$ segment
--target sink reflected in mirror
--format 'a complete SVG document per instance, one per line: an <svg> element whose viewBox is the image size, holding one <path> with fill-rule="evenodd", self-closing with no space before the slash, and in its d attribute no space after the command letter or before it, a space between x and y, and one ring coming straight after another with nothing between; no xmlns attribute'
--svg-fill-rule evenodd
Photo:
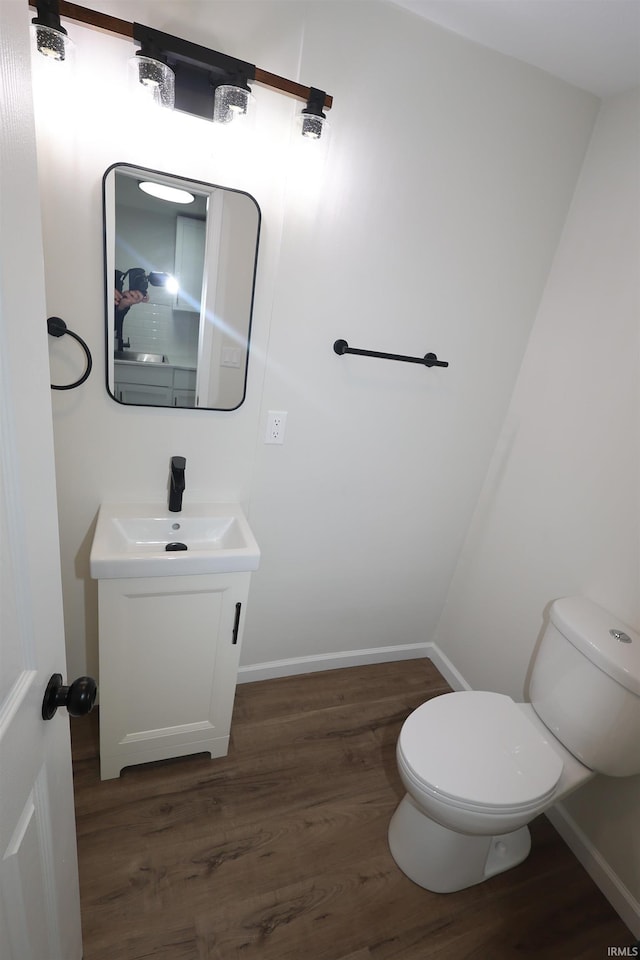
<svg viewBox="0 0 640 960"><path fill-rule="evenodd" d="M164 503L103 504L100 508L90 556L90 568L92 579L104 579L187 575L252 571L259 567L260 551L243 511L237 503L210 502L186 505L180 513L170 513Z"/></svg>
<svg viewBox="0 0 640 960"><path fill-rule="evenodd" d="M142 362L147 363L168 363L169 359L166 355L160 354L142 353L129 350L116 350L114 353L114 359L120 361L138 363Z"/></svg>

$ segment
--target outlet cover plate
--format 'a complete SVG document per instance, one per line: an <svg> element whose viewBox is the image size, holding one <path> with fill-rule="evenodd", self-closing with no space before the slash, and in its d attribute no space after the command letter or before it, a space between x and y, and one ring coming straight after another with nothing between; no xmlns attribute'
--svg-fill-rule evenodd
<svg viewBox="0 0 640 960"><path fill-rule="evenodd" d="M287 411L268 411L266 432L265 437L265 443L274 444L283 444L286 424Z"/></svg>

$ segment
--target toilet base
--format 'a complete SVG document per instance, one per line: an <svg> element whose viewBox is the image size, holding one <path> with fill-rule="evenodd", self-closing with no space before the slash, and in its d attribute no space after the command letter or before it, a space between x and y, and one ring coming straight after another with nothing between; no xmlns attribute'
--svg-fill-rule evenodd
<svg viewBox="0 0 640 960"><path fill-rule="evenodd" d="M528 856L531 845L530 833L526 826L508 834L484 837L456 833L432 820L420 810L410 795L406 794L396 810L389 825L388 840L391 853L399 868L415 883L428 890L438 893L454 892L482 882L521 863Z"/></svg>

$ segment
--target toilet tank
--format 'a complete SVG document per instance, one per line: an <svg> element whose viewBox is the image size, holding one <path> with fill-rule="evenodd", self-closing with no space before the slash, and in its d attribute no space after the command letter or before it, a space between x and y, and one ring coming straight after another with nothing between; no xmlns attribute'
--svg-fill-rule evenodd
<svg viewBox="0 0 640 960"><path fill-rule="evenodd" d="M559 599L552 604L548 623L534 661L530 685L530 700L535 711L552 734L589 769L611 776L628 776L640 773L640 635L585 597Z"/></svg>

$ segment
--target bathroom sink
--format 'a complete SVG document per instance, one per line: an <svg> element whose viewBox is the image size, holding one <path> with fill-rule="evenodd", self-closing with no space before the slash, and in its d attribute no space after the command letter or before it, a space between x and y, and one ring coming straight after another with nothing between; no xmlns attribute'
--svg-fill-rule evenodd
<svg viewBox="0 0 640 960"><path fill-rule="evenodd" d="M259 568L260 550L239 504L211 502L185 505L180 513L170 513L164 503L101 504L90 556L90 571L93 579L103 579L166 576L251 571ZM174 545L174 549L166 550L168 544Z"/></svg>

